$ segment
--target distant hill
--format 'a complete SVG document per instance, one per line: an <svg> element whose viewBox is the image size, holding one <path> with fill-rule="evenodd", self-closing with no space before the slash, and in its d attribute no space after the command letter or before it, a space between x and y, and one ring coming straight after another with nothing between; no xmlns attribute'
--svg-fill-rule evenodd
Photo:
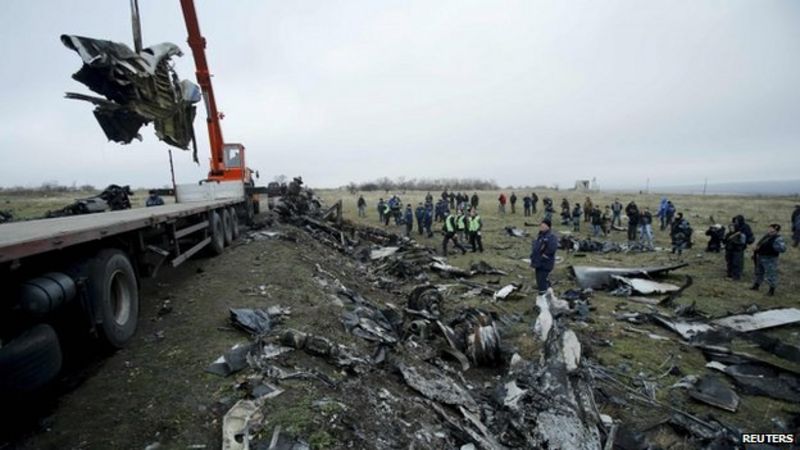
<svg viewBox="0 0 800 450"><path fill-rule="evenodd" d="M706 194L711 195L800 195L800 179L794 180L757 181L737 182L709 183L706 190ZM698 184L669 186L651 186L650 193L688 194L703 194L703 183ZM610 189L630 192L638 189Z"/></svg>

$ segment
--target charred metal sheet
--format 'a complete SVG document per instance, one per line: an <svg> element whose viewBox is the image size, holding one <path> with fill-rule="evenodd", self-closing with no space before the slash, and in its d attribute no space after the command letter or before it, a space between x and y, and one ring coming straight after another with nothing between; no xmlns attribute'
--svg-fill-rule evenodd
<svg viewBox="0 0 800 450"><path fill-rule="evenodd" d="M675 332L683 338L690 341L694 336L714 330L714 327L704 322L694 321L695 322L673 320L657 314L655 314L651 317L659 324L670 330Z"/></svg>
<svg viewBox="0 0 800 450"><path fill-rule="evenodd" d="M512 283L505 286L493 294L493 300L500 300L505 299L515 291L519 289L518 285Z"/></svg>
<svg viewBox="0 0 800 450"><path fill-rule="evenodd" d="M784 308L758 312L751 314L734 315L714 320L712 323L719 326L727 327L740 332L746 332L765 329L795 323L800 322L800 309L796 308Z"/></svg>
<svg viewBox="0 0 800 450"><path fill-rule="evenodd" d="M643 295L662 294L673 292L680 290L680 287L669 283L661 283L649 280L636 278L629 278L617 275L611 275L612 279L617 281L622 284L630 287L632 291Z"/></svg>
<svg viewBox="0 0 800 450"><path fill-rule="evenodd" d="M721 371L733 379L742 393L765 396L784 401L795 402L800 402L800 373L776 365L747 354L721 351L713 348L703 347L702 349L707 358L711 360L707 367Z"/></svg>
<svg viewBox="0 0 800 450"><path fill-rule="evenodd" d="M688 262L675 265L656 267L628 268L615 268L584 266L572 266L571 269L579 285L583 289L589 288L596 289L600 289L612 285L613 283L612 275L628 277L644 277L659 276L671 271L688 266Z"/></svg>
<svg viewBox="0 0 800 450"><path fill-rule="evenodd" d="M170 64L170 57L183 55L176 45L169 43L158 44L144 49L138 54L122 43L71 35L61 35L61 41L66 47L77 52L83 62L81 69L73 75L74 79L105 98L67 92L66 98L86 101L95 105L94 115L107 137L115 142L130 143L134 138L142 139L138 132L141 127L153 121L158 138L170 145L187 150L194 137L192 122L196 112L194 104L200 101L200 88L187 80L179 81Z"/></svg>
<svg viewBox="0 0 800 450"><path fill-rule="evenodd" d="M432 367L427 368L411 366L403 363L398 363L397 366L407 384L413 389L428 398L448 405L459 406L463 406L472 411L477 410L478 405L466 389L457 382L449 377L439 370Z"/></svg>
<svg viewBox="0 0 800 450"><path fill-rule="evenodd" d="M473 273L477 274L496 275L502 275L504 276L508 274L507 272L498 269L493 266L482 260L471 264L470 269Z"/></svg>
<svg viewBox="0 0 800 450"><path fill-rule="evenodd" d="M254 348L253 344L236 344L231 349L226 352L207 367L206 372L225 377L240 371L249 365L247 358Z"/></svg>
<svg viewBox="0 0 800 450"><path fill-rule="evenodd" d="M736 412L740 401L739 397L730 387L717 377L711 376L704 376L688 391L689 395L694 399L713 406L732 412Z"/></svg>
<svg viewBox="0 0 800 450"><path fill-rule="evenodd" d="M761 348L783 359L794 362L800 363L800 347L785 343L779 339L773 338L763 333L758 333L752 332L742 335L747 339L755 343Z"/></svg>
<svg viewBox="0 0 800 450"><path fill-rule="evenodd" d="M506 233L510 236L515 237L520 237L520 238L528 236L528 232L526 230L515 227L510 226L506 226L505 229Z"/></svg>

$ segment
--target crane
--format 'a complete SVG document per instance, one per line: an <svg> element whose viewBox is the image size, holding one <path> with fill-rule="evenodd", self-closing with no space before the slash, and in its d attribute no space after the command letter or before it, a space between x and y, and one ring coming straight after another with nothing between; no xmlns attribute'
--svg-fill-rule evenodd
<svg viewBox="0 0 800 450"><path fill-rule="evenodd" d="M206 111L211 156L208 180L215 181L242 181L246 184L252 185L252 172L245 166L245 146L240 143L225 143L220 122L222 116L217 107L212 84L211 77L205 52L206 40L201 34L196 11L193 0L180 0L181 5L188 36L187 42L191 49L195 63L197 81L201 89Z"/></svg>

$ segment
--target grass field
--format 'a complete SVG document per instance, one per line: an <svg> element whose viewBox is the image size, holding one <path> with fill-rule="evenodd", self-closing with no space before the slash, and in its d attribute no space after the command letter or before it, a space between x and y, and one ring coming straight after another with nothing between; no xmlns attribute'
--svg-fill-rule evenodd
<svg viewBox="0 0 800 450"><path fill-rule="evenodd" d="M72 203L77 199L91 197L100 193L101 191L78 190L74 191L47 193L49 194L30 192L16 193L0 192L0 210L11 211L15 220L27 220L43 218L49 211L56 211ZM147 190L136 190L130 199L133 208L144 207L148 194ZM165 202L171 202L173 197L164 197Z"/></svg>
<svg viewBox="0 0 800 450"><path fill-rule="evenodd" d="M780 278L776 296L767 298L764 288L757 292L749 290L753 274L750 248L746 256L744 280L735 282L725 278L724 255L704 252L707 238L704 234L712 218L726 225L735 214L744 215L758 238L766 232L767 225L774 222L782 224L784 236L789 244L790 215L798 200L793 198L672 195L668 197L690 222L694 230L694 246L679 257L669 252L669 234L654 225L655 245L665 250L647 253L569 254L559 250L560 261L551 276L557 293L577 286L567 273L570 265L588 265L629 267L658 265L684 261L690 265L669 276L675 283L681 284L684 275L693 276L694 284L676 301L680 304L696 303L697 310L714 317L740 312L752 304L764 309L778 307L800 307L800 276L800 249L790 248L780 259ZM617 320L611 315L616 311L648 311L648 307L598 291L591 302L594 307L589 325L578 330L584 345L606 339L614 346L593 346L589 351L594 359L609 367L626 368L633 374L641 372L654 376L663 371L668 359L679 367L682 376L670 375L658 381L660 400L702 415L709 413L744 430L772 430L772 417L782 417L787 411L800 412L800 406L760 397L744 395L738 413L730 413L690 401L685 393L667 389L684 375L709 373L702 354L682 343L670 332L653 325L638 325L633 327L666 336L671 340L653 340L631 329L631 325ZM542 217L541 200L538 213L533 218L523 217L521 199L525 194L518 191L517 213L512 215L507 204L505 216L500 216L497 209L499 191L479 192L480 210L484 225L483 240L485 252L481 254L451 252L449 263L466 269L472 261L483 260L510 273L500 283L516 282L534 285L533 272L522 259L528 257L536 228L524 227L524 222L538 222ZM503 308L524 315L526 322L506 331L510 340L527 356L532 356L535 349L529 330L530 323L535 319L533 294L503 303ZM379 197L387 198L393 193L377 192L363 193L368 205L368 218L357 218L357 196L340 190L322 190L317 193L329 203L342 198L345 218L379 227L376 205ZM595 204L608 205L618 196L623 205L634 199L641 209L647 206L655 214L661 196L606 193L589 193ZM639 422L657 421L663 418L647 410L605 410L614 417L627 417ZM567 191L537 191L538 198L551 197L557 210L562 198L582 203L587 194ZM800 369L743 341L734 340L734 348L758 355L786 367ZM800 345L800 326L794 325L772 330L770 334L794 345ZM418 242L441 251L441 232L429 239L414 232L413 236ZM426 192L400 193L403 204L411 203L413 208L424 199ZM527 238L509 237L504 230L505 225L524 228L532 235ZM571 227L561 225L556 214L553 229L558 233L571 231ZM623 242L627 240L625 232L612 232L608 239ZM464 303L492 308L485 300L468 299ZM662 445L668 446L676 443L677 436L662 436ZM388 230L404 234L402 227L389 224ZM580 235L589 236L588 227L583 223ZM671 313L671 308L658 308L665 313ZM482 281L499 277L486 275ZM442 227L434 223L434 231ZM440 192L433 192L434 199Z"/></svg>

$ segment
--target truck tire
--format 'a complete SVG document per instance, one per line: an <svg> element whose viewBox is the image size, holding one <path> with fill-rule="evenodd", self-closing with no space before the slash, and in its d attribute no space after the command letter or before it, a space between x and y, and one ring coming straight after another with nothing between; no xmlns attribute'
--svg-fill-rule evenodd
<svg viewBox="0 0 800 450"><path fill-rule="evenodd" d="M9 394L20 394L35 390L45 385L54 379L59 372L62 364L62 354L57 336L53 328L47 324L38 324L4 345L0 350L0 393Z"/></svg>
<svg viewBox="0 0 800 450"><path fill-rule="evenodd" d="M224 231L222 219L217 211L211 212L209 221L210 223L211 242L208 246L210 254L214 256L222 254L224 250Z"/></svg>
<svg viewBox="0 0 800 450"><path fill-rule="evenodd" d="M89 262L87 288L88 298L94 308L95 318L99 322L98 332L105 343L112 348L117 349L125 347L134 334L137 326L139 301L137 279L133 267L125 253L117 249L103 249Z"/></svg>
<svg viewBox="0 0 800 450"><path fill-rule="evenodd" d="M229 209L223 208L221 211L223 224L224 234L224 240L225 246L229 246L233 240L233 230L232 218Z"/></svg>
<svg viewBox="0 0 800 450"><path fill-rule="evenodd" d="M239 224L239 218L234 207L230 207L229 212L231 217L232 231L232 238L234 241L238 239L240 235Z"/></svg>

